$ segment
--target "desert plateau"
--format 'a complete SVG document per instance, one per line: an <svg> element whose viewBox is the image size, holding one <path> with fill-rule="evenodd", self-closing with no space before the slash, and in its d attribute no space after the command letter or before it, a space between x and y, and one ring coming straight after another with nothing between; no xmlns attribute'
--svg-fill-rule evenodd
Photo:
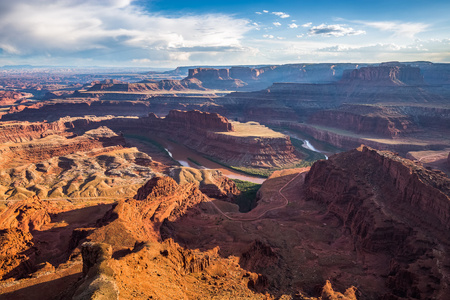
<svg viewBox="0 0 450 300"><path fill-rule="evenodd" d="M109 0L101 1L21 1L0 4L0 300L147 300L196 299L323 300L450 300L450 73L448 3L440 0L429 4L401 0L357 3L321 0L316 3L231 1L206 2Z"/></svg>

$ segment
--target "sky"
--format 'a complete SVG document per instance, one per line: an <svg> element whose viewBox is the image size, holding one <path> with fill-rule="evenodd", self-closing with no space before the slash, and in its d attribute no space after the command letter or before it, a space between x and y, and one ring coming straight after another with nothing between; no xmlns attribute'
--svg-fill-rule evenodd
<svg viewBox="0 0 450 300"><path fill-rule="evenodd" d="M359 0L271 1L237 0L217 1L183 0L23 0L5 1L0 2L0 65L14 65L79 66L170 68L179 66L220 65L249 65L327 62L331 63L348 62L374 63L386 61L415 61L450 62L450 0Z"/></svg>

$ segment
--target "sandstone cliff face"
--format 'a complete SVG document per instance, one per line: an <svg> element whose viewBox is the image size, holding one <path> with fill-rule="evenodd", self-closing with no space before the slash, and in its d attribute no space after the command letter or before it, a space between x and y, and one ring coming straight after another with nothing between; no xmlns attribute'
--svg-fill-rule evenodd
<svg viewBox="0 0 450 300"><path fill-rule="evenodd" d="M382 64L377 67L363 67L359 69L355 69L350 71L344 72L341 83L380 85L411 85L424 84L423 78L418 67L414 67L398 64Z"/></svg>
<svg viewBox="0 0 450 300"><path fill-rule="evenodd" d="M98 83L94 85L88 90L92 92L99 91L135 92L156 91L185 91L190 89L201 90L207 90L202 85L201 81L195 78L189 78L191 79L179 80L163 80L155 82L129 83Z"/></svg>
<svg viewBox="0 0 450 300"><path fill-rule="evenodd" d="M448 236L447 232L450 227L450 180L439 173L427 170L407 160L396 156L388 152L380 152L363 146L361 148L333 156L327 161L320 161L313 165L306 178L306 194L309 199L327 204L329 212L340 219L345 230L349 230L354 239L355 247L362 257L368 253L376 253L386 255L390 261L389 272L385 274L387 287L391 290L391 294L385 296L397 299L413 298L427 299L448 293L448 268L450 264L449 258L445 255L448 243ZM439 264L445 264L446 268L441 268ZM428 265L425 269L420 268L424 265Z"/></svg>
<svg viewBox="0 0 450 300"><path fill-rule="evenodd" d="M202 68L197 68L195 69L189 69L189 73L187 78L184 80L196 79L200 80L203 86L208 88L217 89L225 89L234 90L241 87L248 85L239 79L234 79L230 77L230 73L229 69L224 69Z"/></svg>
<svg viewBox="0 0 450 300"><path fill-rule="evenodd" d="M46 206L38 197L34 197L14 203L0 213L0 279L15 278L20 278L35 270L35 264L34 260L37 249L33 247L34 243L31 231L40 229L44 225L50 222L50 218Z"/></svg>
<svg viewBox="0 0 450 300"><path fill-rule="evenodd" d="M198 189L194 183L179 185L170 177L154 177L138 190L134 198L129 200L121 201L110 211L105 216L99 224L101 227L88 237L88 240L107 243L112 245L114 251L132 248L136 242L160 240L159 228L166 219L172 221L183 216L188 210L193 208L200 203L209 199Z"/></svg>
<svg viewBox="0 0 450 300"><path fill-rule="evenodd" d="M201 131L205 131L209 130L219 132L226 131L224 132L233 131L233 126L228 120L228 119L216 113L201 112L197 110L189 111L171 110L164 120L169 124L166 125L181 128L187 131L192 130Z"/></svg>
<svg viewBox="0 0 450 300"><path fill-rule="evenodd" d="M50 123L44 122L37 122L33 123L27 122L4 122L0 124L0 143L14 142L15 143L30 141L34 139L42 138L49 135L56 133L63 133L66 129L62 122L54 122Z"/></svg>
<svg viewBox="0 0 450 300"><path fill-rule="evenodd" d="M193 138L186 141L186 145L210 156L215 157L228 164L236 166L243 166L254 167L271 168L294 164L299 161L299 157L295 154L295 150L288 136L273 138L267 137L263 138L247 137L240 137L229 135L225 135L218 133L208 132L206 136L200 139Z"/></svg>
<svg viewBox="0 0 450 300"><path fill-rule="evenodd" d="M223 87L225 83L234 80L235 84L231 85L232 89L246 90L250 90L254 91L266 88L276 82L291 82L314 83L327 83L340 80L345 69L354 69L359 65L353 64L336 64L326 63L322 64L299 64L277 65L258 67L232 67L229 69L221 69L203 68L189 69L188 78L199 78L204 84L210 80L210 84L219 87L221 83Z"/></svg>
<svg viewBox="0 0 450 300"><path fill-rule="evenodd" d="M82 245L81 249L83 262L83 275L85 276L74 293L70 298L74 300L93 299L109 299L114 300L119 299L119 291L113 277L115 276L114 271L110 266L110 262L112 253L112 249L110 245L101 243L91 243L87 242Z"/></svg>
<svg viewBox="0 0 450 300"><path fill-rule="evenodd" d="M106 128L97 128L87 132L82 136L75 137L68 139L63 136L68 134L56 135L52 135L51 131L44 132L49 135L39 140L37 136L41 129L46 127L46 123L37 125L39 131L33 131L28 136L35 136L36 139L26 143L8 143L0 146L0 168L15 167L22 163L39 162L55 156L60 156L73 153L80 151L87 151L96 148L101 148L111 146L123 146L125 142L124 138L118 135ZM16 134L17 139L26 139L27 134L22 135ZM60 124L57 122L58 129ZM15 137L12 134L11 138Z"/></svg>
<svg viewBox="0 0 450 300"><path fill-rule="evenodd" d="M318 140L326 142L345 150L349 150L358 147L362 144L378 149L398 152L402 155L406 155L410 151L417 151L426 150L434 147L439 148L443 148L447 147L446 144L437 143L434 145L421 144L387 143L383 143L383 141L368 139L363 136L357 137L359 136L348 135L323 129L310 125L299 123L286 123L280 122L275 124L280 124L287 127L304 132Z"/></svg>
<svg viewBox="0 0 450 300"><path fill-rule="evenodd" d="M308 122L314 124L322 125L335 128L339 128L357 133L364 133L372 135L393 138L401 136L418 131L418 126L414 122L411 117L399 113L391 109L385 107L358 105L344 105L335 110L326 110L320 111L310 116Z"/></svg>

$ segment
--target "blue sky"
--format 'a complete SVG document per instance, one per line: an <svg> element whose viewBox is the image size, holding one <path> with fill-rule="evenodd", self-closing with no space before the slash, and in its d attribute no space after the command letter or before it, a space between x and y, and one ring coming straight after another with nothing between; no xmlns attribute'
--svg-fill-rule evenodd
<svg viewBox="0 0 450 300"><path fill-rule="evenodd" d="M436 62L450 62L450 1L401 0L379 1L375 0L343 1L318 0L314 1L276 1L230 0L226 1L100 0L17 0L0 2L0 65L11 64L90 66L173 67L187 65L278 64L289 63L338 62L369 62L426 60Z"/></svg>

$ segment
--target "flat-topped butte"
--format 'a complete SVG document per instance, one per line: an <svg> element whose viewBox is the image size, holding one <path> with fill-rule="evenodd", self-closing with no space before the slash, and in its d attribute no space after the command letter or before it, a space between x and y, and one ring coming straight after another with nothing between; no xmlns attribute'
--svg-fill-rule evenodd
<svg viewBox="0 0 450 300"><path fill-rule="evenodd" d="M217 132L217 134L229 135L239 137L250 137L273 138L284 138L287 136L279 132L274 131L267 127L256 122L251 121L246 123L234 122L230 122L233 127L233 131L223 132Z"/></svg>

